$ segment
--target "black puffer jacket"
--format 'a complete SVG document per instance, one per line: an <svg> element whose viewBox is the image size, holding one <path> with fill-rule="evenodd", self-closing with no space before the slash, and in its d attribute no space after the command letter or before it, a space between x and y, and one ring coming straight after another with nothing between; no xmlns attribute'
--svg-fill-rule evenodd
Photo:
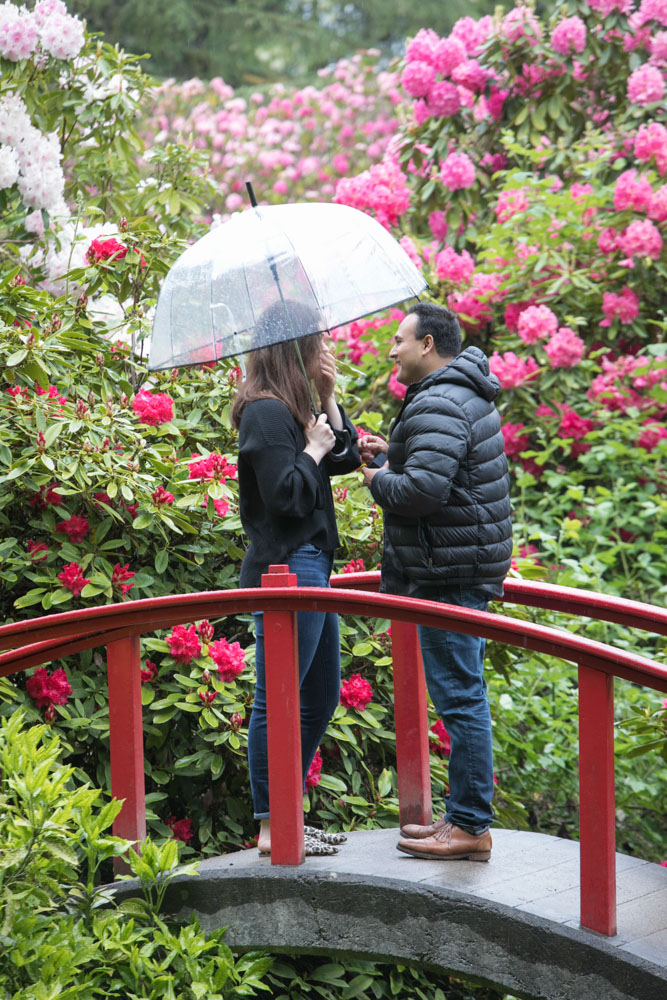
<svg viewBox="0 0 667 1000"><path fill-rule="evenodd" d="M378 472L371 482L372 495L384 511L384 549L382 567L382 589L394 593L408 593L417 586L433 584L455 585L484 590L492 596L503 595L503 581L511 564L512 538L508 469L498 414L494 402L501 388L497 378L490 372L487 358L477 347L468 347L451 362L408 388L402 408L392 428L388 452L389 468Z"/></svg>

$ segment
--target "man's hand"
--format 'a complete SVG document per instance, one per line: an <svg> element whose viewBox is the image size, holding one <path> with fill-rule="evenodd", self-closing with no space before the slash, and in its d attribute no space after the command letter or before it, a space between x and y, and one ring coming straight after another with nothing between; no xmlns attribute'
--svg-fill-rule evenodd
<svg viewBox="0 0 667 1000"><path fill-rule="evenodd" d="M387 442L379 435L364 434L360 437L358 443L360 454L364 462L370 462L380 453L386 453L388 448Z"/></svg>
<svg viewBox="0 0 667 1000"><path fill-rule="evenodd" d="M361 469L362 477L363 475L364 485L370 488L370 485L373 478L381 469L376 467L372 468L366 466ZM387 462L380 468L388 468L388 463Z"/></svg>

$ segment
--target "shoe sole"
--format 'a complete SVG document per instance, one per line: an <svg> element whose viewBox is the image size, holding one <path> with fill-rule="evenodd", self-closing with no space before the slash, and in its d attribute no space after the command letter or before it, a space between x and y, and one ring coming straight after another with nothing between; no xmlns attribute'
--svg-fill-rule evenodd
<svg viewBox="0 0 667 1000"><path fill-rule="evenodd" d="M409 848L397 844L397 850L416 858L431 860L466 860L478 862L489 862L492 851L484 852L470 852L443 854L439 854L419 851Z"/></svg>

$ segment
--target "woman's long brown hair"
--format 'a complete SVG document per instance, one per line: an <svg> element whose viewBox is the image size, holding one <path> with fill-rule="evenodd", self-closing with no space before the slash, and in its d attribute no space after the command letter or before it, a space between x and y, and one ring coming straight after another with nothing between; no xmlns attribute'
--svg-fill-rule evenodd
<svg viewBox="0 0 667 1000"><path fill-rule="evenodd" d="M307 382L298 360L296 341L292 339L278 342L251 352L248 357L246 378L239 388L232 407L231 418L233 426L238 429L244 406L248 403L257 399L276 398L286 405L297 422L305 429L309 424L313 415L312 403ZM320 350L321 334L317 333L298 338L298 344L306 372L311 372ZM263 331L286 325L282 303L277 303L263 313L256 327L255 336L260 340ZM286 303L290 309L292 324L290 331L317 328L317 319L309 308L293 303Z"/></svg>

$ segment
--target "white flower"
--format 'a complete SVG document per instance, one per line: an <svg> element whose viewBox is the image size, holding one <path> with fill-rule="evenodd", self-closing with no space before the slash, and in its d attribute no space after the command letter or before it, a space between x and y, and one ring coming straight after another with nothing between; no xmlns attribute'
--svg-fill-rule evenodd
<svg viewBox="0 0 667 1000"><path fill-rule="evenodd" d="M18 158L14 150L9 146L0 144L0 189L12 187L17 182L19 171L19 163Z"/></svg>

